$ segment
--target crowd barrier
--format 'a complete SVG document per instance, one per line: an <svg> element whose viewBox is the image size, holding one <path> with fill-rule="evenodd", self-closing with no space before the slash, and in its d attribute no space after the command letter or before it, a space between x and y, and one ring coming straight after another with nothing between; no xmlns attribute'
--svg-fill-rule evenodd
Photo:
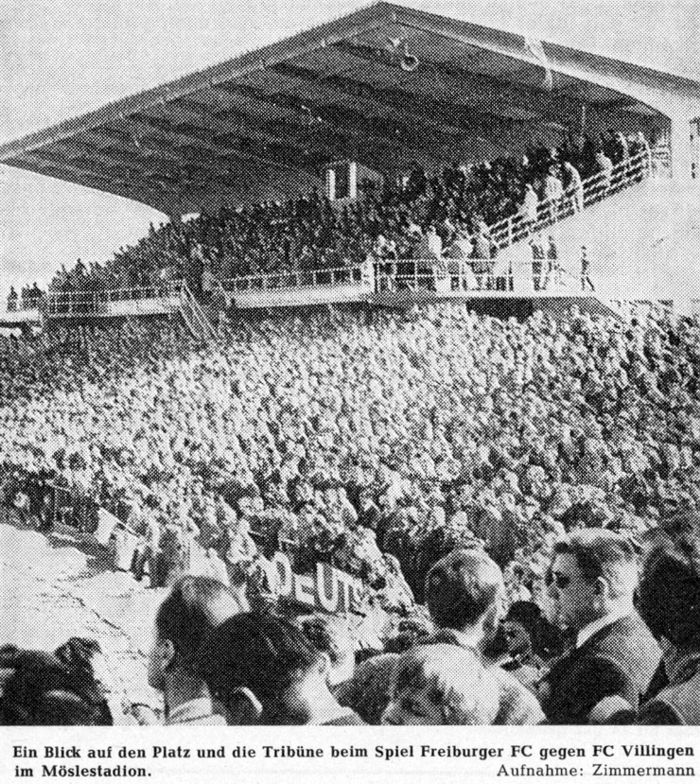
<svg viewBox="0 0 700 784"><path fill-rule="evenodd" d="M226 279L221 281L224 290L233 294L258 290L262 291L295 288L309 288L345 286L362 284L363 278L363 264L345 267L281 273L252 275Z"/></svg>
<svg viewBox="0 0 700 784"><path fill-rule="evenodd" d="M74 291L48 292L45 303L46 316L52 317L101 316L136 315L140 313L165 312L179 305L182 284L180 281L156 286L151 286L111 289L96 291Z"/></svg>

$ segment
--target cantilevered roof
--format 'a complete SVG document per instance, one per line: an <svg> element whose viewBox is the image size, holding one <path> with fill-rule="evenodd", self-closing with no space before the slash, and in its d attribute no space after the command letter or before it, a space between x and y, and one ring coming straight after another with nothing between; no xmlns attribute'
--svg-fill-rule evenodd
<svg viewBox="0 0 700 784"><path fill-rule="evenodd" d="M557 75L551 92L543 87L544 68L519 35L382 2L282 41L108 105L0 147L0 162L147 203L166 213L187 213L224 202L234 203L318 185L325 163L349 158L381 171L396 171L415 159L427 164L491 153L578 122L583 104L603 118L607 113L649 116L654 111L618 87L626 78L651 90L673 90L695 96L700 94L697 82L544 42L544 52ZM406 69L405 51L420 62L415 70ZM596 76L614 74L614 86Z"/></svg>

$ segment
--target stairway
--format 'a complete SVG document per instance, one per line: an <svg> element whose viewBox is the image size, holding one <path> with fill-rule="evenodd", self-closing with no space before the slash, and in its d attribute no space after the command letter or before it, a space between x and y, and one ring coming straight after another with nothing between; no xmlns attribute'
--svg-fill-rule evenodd
<svg viewBox="0 0 700 784"><path fill-rule="evenodd" d="M183 282L180 291L180 312L184 321L193 337L203 343L207 343L216 337L216 330L208 318L185 282Z"/></svg>

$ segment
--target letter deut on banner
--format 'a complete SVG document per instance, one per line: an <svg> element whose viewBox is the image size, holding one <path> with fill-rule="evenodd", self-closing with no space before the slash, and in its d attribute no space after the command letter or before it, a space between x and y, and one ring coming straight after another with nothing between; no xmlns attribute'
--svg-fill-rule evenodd
<svg viewBox="0 0 700 784"><path fill-rule="evenodd" d="M276 552L270 560L261 559L267 571L269 583L274 593L281 597L288 598L305 605L331 613L344 613L356 611L360 609L363 584L361 580L327 563L317 562L314 574L298 574L294 572L288 556L282 552Z"/></svg>

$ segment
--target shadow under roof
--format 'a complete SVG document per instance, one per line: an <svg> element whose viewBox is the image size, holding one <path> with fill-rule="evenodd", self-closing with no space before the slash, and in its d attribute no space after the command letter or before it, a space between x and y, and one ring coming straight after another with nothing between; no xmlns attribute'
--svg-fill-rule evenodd
<svg viewBox="0 0 700 784"><path fill-rule="evenodd" d="M0 146L0 162L136 200L168 214L194 212L223 203L241 203L319 186L324 166L334 160L351 159L383 172L396 172L415 159L426 165L511 147L541 129L572 126L585 104L601 113L628 111L644 115L636 98L557 71L553 91L543 89L543 67L525 47L523 36L382 2L270 45ZM584 71L628 69L629 76L661 89L698 91L696 82L546 43L544 48L555 69L558 61L580 60ZM412 73L400 68L403 44L421 63Z"/></svg>

